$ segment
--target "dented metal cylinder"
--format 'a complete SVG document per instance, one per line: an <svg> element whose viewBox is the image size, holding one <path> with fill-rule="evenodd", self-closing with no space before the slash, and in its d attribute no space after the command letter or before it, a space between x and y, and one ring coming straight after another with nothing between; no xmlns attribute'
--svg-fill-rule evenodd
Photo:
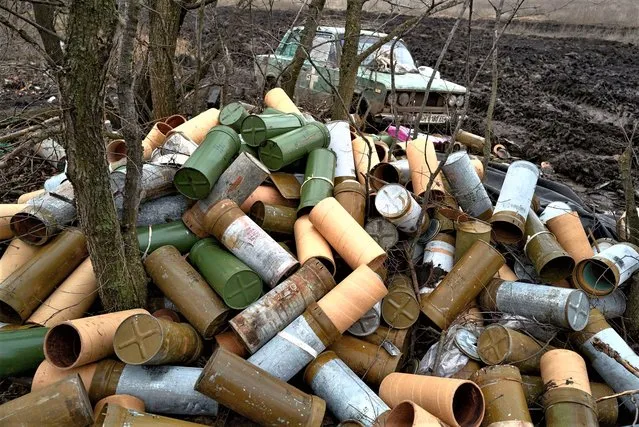
<svg viewBox="0 0 639 427"><path fill-rule="evenodd" d="M527 219L525 227L526 242L524 248L524 253L532 262L539 277L543 280L549 282L555 282L570 276L575 266L575 260L560 246L555 237L543 224L535 212L530 209Z"/></svg>
<svg viewBox="0 0 639 427"><path fill-rule="evenodd" d="M532 427L533 425L528 408L524 391L522 387L522 379L518 368L511 365L500 365L484 367L473 374L469 379L480 386L486 405L484 417L482 425L496 425L492 423L517 423L517 426L524 427Z"/></svg>
<svg viewBox="0 0 639 427"><path fill-rule="evenodd" d="M597 419L596 404L594 398L589 394L576 388L566 387L561 387L548 390L543 395L543 403L546 426L551 427L577 426L592 427L600 426Z"/></svg>
<svg viewBox="0 0 639 427"><path fill-rule="evenodd" d="M322 297L336 285L330 271L316 258L311 258L296 272L233 318L229 324L252 355L289 324L304 312L309 305Z"/></svg>
<svg viewBox="0 0 639 427"><path fill-rule="evenodd" d="M182 218L186 226L199 237L205 237L209 234L206 230L205 221L206 214L211 210L216 203L224 199L229 199L240 205L254 192L267 177L269 173L268 169L258 160L250 154L245 152L240 154L222 174L215 184L207 197L198 201L189 209L184 214Z"/></svg>
<svg viewBox="0 0 639 427"><path fill-rule="evenodd" d="M78 374L74 374L39 390L29 393L0 405L0 424L7 426L44 426L48 425L55 426L87 426L93 423L93 410L86 391Z"/></svg>
<svg viewBox="0 0 639 427"><path fill-rule="evenodd" d="M224 326L229 310L197 271L181 256L179 251L174 246L164 246L159 248L146 258L144 264L147 272L156 285L176 306L193 327L201 334L204 339L211 339Z"/></svg>
<svg viewBox="0 0 639 427"><path fill-rule="evenodd" d="M486 285L505 262L504 257L490 245L478 239L454 266L432 293L420 300L422 312L442 330L447 328L471 301L475 299Z"/></svg>
<svg viewBox="0 0 639 427"><path fill-rule="evenodd" d="M386 219L395 225L398 229L407 233L413 233L417 231L421 225L420 220L422 217L422 210L417 202L405 188L398 184L389 184L382 187L378 192L375 199L375 206L378 212Z"/></svg>
<svg viewBox="0 0 639 427"><path fill-rule="evenodd" d="M542 323L546 323L576 331L582 330L588 323L590 307L587 295L579 290L519 282L505 281L498 279L493 279L480 296L480 305L487 311L499 311L518 315L535 320Z"/></svg>
<svg viewBox="0 0 639 427"><path fill-rule="evenodd" d="M299 372L339 337L340 333L323 311L316 303L311 303L303 314L295 319L285 328L277 334L247 360L249 362L279 379L287 381Z"/></svg>
<svg viewBox="0 0 639 427"><path fill-rule="evenodd" d="M322 200L333 195L334 178L336 159L335 153L329 149L319 148L310 152L307 158L303 183L301 184L300 193L300 202L297 211L298 216L305 215L318 203Z"/></svg>
<svg viewBox="0 0 639 427"><path fill-rule="evenodd" d="M492 215L493 211L492 203L468 155L465 151L459 151L450 154L442 167L442 171L448 182L452 194L464 211L473 217L488 221Z"/></svg>
<svg viewBox="0 0 639 427"><path fill-rule="evenodd" d="M225 406L253 421L268 425L283 425L313 427L321 426L327 404L316 396L307 394L279 379L222 348L218 348L213 353L202 372L195 385L196 390L209 396Z"/></svg>
<svg viewBox="0 0 639 427"><path fill-rule="evenodd" d="M512 163L509 167L490 221L493 227L493 234L496 241L509 244L520 242L524 236L525 225L539 174L538 168L532 163L520 160Z"/></svg>
<svg viewBox="0 0 639 427"><path fill-rule="evenodd" d="M224 301L227 306L234 309L244 309L262 296L262 281L258 274L211 238L199 240L192 248L188 257L209 284Z"/></svg>
<svg viewBox="0 0 639 427"><path fill-rule="evenodd" d="M330 142L328 148L335 153L336 157L335 176L335 185L347 179L356 180L356 175L350 129L350 124L346 121L334 121L326 123L330 136Z"/></svg>
<svg viewBox="0 0 639 427"><path fill-rule="evenodd" d="M85 236L79 229L69 228L55 238L53 242L41 249L28 261L15 271L0 284L0 322L19 324L26 321L33 312L53 291L88 255Z"/></svg>
<svg viewBox="0 0 639 427"><path fill-rule="evenodd" d="M186 323L179 323L155 317L148 314L135 314L124 320L117 329L113 341L114 350L119 359L128 364L137 365L161 365L174 363L188 365L194 363L202 353L203 344L201 339L193 327Z"/></svg>
<svg viewBox="0 0 639 427"><path fill-rule="evenodd" d="M555 348L549 345L542 346L539 342L528 336L500 325L491 325L482 331L477 344L478 354L482 361L488 365L510 364L516 366L523 373L538 373L540 368L540 360L542 355L546 352Z"/></svg>
<svg viewBox="0 0 639 427"><path fill-rule="evenodd" d="M577 264L573 274L573 281L578 288L591 295L598 296L607 295L611 293L618 287L630 278L639 268L639 247L627 242L623 242L612 246L588 259L584 259Z"/></svg>
<svg viewBox="0 0 639 427"><path fill-rule="evenodd" d="M273 288L284 279L294 272L299 266L299 262L253 221L243 213L237 204L231 200L226 199L217 203L207 214L205 221L208 231L214 236L230 251L259 275L269 287Z"/></svg>
<svg viewBox="0 0 639 427"><path fill-rule="evenodd" d="M328 351L319 355L306 369L304 375L305 382L309 385L315 394L325 400L329 410L341 422L348 420L355 420L366 426L372 426L375 420L384 413L391 409L332 351Z"/></svg>
<svg viewBox="0 0 639 427"><path fill-rule="evenodd" d="M445 233L439 233L430 241L424 246L423 261L424 264L430 263L434 268L438 268L447 274L452 270L454 263L454 258L456 249L454 245L455 241L454 237Z"/></svg>

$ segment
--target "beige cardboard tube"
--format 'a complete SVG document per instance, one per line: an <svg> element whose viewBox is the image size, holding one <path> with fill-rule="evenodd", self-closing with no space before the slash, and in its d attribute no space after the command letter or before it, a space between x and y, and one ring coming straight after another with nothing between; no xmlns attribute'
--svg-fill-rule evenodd
<svg viewBox="0 0 639 427"><path fill-rule="evenodd" d="M385 377L380 386L379 395L392 409L407 399L412 401L450 426L478 427L483 419L485 406L483 396L479 387L471 381L401 373L392 373Z"/></svg>
<svg viewBox="0 0 639 427"><path fill-rule="evenodd" d="M23 209L28 205L26 204L0 204L0 239L2 240L12 238L14 234L10 227L10 221L12 217Z"/></svg>
<svg viewBox="0 0 639 427"><path fill-rule="evenodd" d="M103 409L104 405L109 404L115 404L127 409L131 409L140 412L145 412L145 403L140 399L136 397L130 395L124 394L117 394L115 395L108 396L102 399L97 402L94 408L94 415L97 416Z"/></svg>
<svg viewBox="0 0 639 427"><path fill-rule="evenodd" d="M65 321L81 318L90 307L98 296L97 289L97 283L91 261L88 257L83 261L45 301L38 308L28 319L26 323L33 323L48 327L53 327Z"/></svg>
<svg viewBox="0 0 639 427"><path fill-rule="evenodd" d="M162 122L158 122L154 124L154 125L148 134L147 134L142 143L143 153L143 159L147 160L151 159L151 155L154 150L164 144L166 139L166 135L172 130L172 126L166 123Z"/></svg>
<svg viewBox="0 0 639 427"><path fill-rule="evenodd" d="M374 142L371 137L366 137L366 141L359 136L352 140L353 156L357 175L357 179L365 189L366 179L365 177L373 167L380 163L380 162L377 152L374 148L375 146ZM370 162L370 169L369 166L369 160ZM369 158L369 153L370 155L370 161Z"/></svg>
<svg viewBox="0 0 639 427"><path fill-rule="evenodd" d="M362 265L368 265L371 269L376 270L382 266L387 257L386 253L375 241L339 203L334 197L325 198L313 208L310 214L310 221L317 230L339 254L353 270Z"/></svg>
<svg viewBox="0 0 639 427"><path fill-rule="evenodd" d="M127 154L127 145L124 139L117 139L109 142L106 146L106 151L107 161L111 164L119 161L126 158Z"/></svg>
<svg viewBox="0 0 639 427"><path fill-rule="evenodd" d="M380 276L372 270L367 265L362 265L356 269L326 295L317 302L317 303L338 330L343 333L347 330L388 293Z"/></svg>
<svg viewBox="0 0 639 427"><path fill-rule="evenodd" d="M300 115L302 114L300 111L283 89L279 88L273 88L266 93L264 98L264 102L267 107L273 108L282 112L283 113L292 113Z"/></svg>
<svg viewBox="0 0 639 427"><path fill-rule="evenodd" d="M558 388L563 387L576 388L592 395L586 365L584 360L578 353L568 350L562 349L550 350L542 356L540 362L540 370L545 389Z"/></svg>
<svg viewBox="0 0 639 427"><path fill-rule="evenodd" d="M327 241L322 236L314 227L310 220L308 215L304 215L297 219L294 225L294 234L298 260L303 264L310 258L317 258L328 268L332 275L335 275L336 268L331 248Z"/></svg>
<svg viewBox="0 0 639 427"><path fill-rule="evenodd" d="M552 218L545 223L549 230L554 234L562 248L574 259L576 264L583 260L594 256L594 253L577 212L572 211Z"/></svg>
<svg viewBox="0 0 639 427"><path fill-rule="evenodd" d="M516 281L520 280L518 278L511 268L506 264L504 264L498 271L494 277L499 278L503 280L512 281Z"/></svg>
<svg viewBox="0 0 639 427"><path fill-rule="evenodd" d="M118 327L128 317L135 314L149 314L145 309L133 309L63 322L49 330L45 337L44 344L44 352L46 360L60 369L70 369L94 362L113 354L113 338Z"/></svg>
<svg viewBox="0 0 639 427"><path fill-rule="evenodd" d="M265 204L286 206L289 207L297 207L298 201L296 200L289 200L283 197L277 188L275 187L264 185L259 185L242 204L240 208L244 213L248 214L252 206L255 202L260 201Z"/></svg>
<svg viewBox="0 0 639 427"><path fill-rule="evenodd" d="M18 238L14 238L9 245L0 259L0 282L3 281L33 257L39 250L43 246L38 246L30 245Z"/></svg>
<svg viewBox="0 0 639 427"><path fill-rule="evenodd" d="M411 173L411 179L413 187L413 193L420 196L426 191L431 174L436 170L439 164L432 141L423 138L419 138L409 142L406 149L409 166ZM445 192L441 173L438 173L434 180L430 191L435 195L443 196Z"/></svg>
<svg viewBox="0 0 639 427"><path fill-rule="evenodd" d="M163 122L168 125L172 129L177 127L181 125L187 121L187 119L183 116L179 114L175 114L161 120L161 122Z"/></svg>
<svg viewBox="0 0 639 427"><path fill-rule="evenodd" d="M201 144L210 129L219 124L219 109L212 108L203 112L171 130L167 135L168 139L172 134L180 132L191 140L197 145Z"/></svg>
<svg viewBox="0 0 639 427"><path fill-rule="evenodd" d="M72 374L79 374L82 381L86 389L89 389L98 365L97 363L93 363L76 368L67 370L59 369L51 364L47 360L43 360L37 369L33 377L32 382L31 391L35 391L61 380L66 377Z"/></svg>
<svg viewBox="0 0 639 427"><path fill-rule="evenodd" d="M45 189L41 189L37 190L22 194L17 200L17 204L24 204L28 202L30 200L45 193Z"/></svg>
<svg viewBox="0 0 639 427"><path fill-rule="evenodd" d="M389 412L382 414L374 425L376 427L431 427L439 427L446 426L438 418L419 406L413 402L406 400L397 405Z"/></svg>

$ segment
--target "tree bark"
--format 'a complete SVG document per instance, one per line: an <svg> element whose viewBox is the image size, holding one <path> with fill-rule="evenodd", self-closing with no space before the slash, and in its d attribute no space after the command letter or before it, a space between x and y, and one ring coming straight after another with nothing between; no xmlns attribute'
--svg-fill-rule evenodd
<svg viewBox="0 0 639 427"><path fill-rule="evenodd" d="M344 40L341 57L339 73L339 82L338 93L341 100L334 100L331 114L332 120L343 120L347 119L349 112L348 110L352 102L360 62L357 57L359 42L359 37L361 30L361 18L363 5L366 0L348 0L346 14Z"/></svg>
<svg viewBox="0 0 639 427"><path fill-rule="evenodd" d="M133 58L134 44L137 30L140 7L140 0L128 0L125 7L124 20L124 26L122 30L117 75L118 108L120 113L122 125L122 133L127 144L127 160L123 207L123 213L121 221L121 230L124 243L124 252L127 260L132 282L136 289L136 293L146 300L146 273L141 261L139 254L136 225L140 200L142 161L142 148L140 142L142 138L135 101L133 75Z"/></svg>
<svg viewBox="0 0 639 427"><path fill-rule="evenodd" d="M60 65L63 60L63 54L60 43L60 40L47 32L39 28L36 28L41 38L44 49L50 58L56 65ZM36 22L42 27L54 33L55 33L55 27L54 23L55 17L55 8L50 5L36 3L32 3L32 5Z"/></svg>
<svg viewBox="0 0 639 427"><path fill-rule="evenodd" d="M150 50L150 66L149 70L150 76L151 93L153 105L153 116L156 120L177 113L176 93L173 62L175 53L181 18L181 7L180 2L173 0L151 0L150 5L150 30L149 34Z"/></svg>
<svg viewBox="0 0 639 427"><path fill-rule="evenodd" d="M498 52L497 42L499 37L499 26L505 0L501 0L495 11L495 18L493 44L492 64L492 68L491 72L492 76L491 87L491 91L489 103L487 110L486 121L485 138L483 150L483 157L482 164L485 171L487 168L491 153L493 134L493 116L497 97L499 73ZM487 174L483 177L486 178Z"/></svg>
<svg viewBox="0 0 639 427"><path fill-rule="evenodd" d="M98 284L98 293L107 312L145 306L144 295L139 293L129 268L111 191L104 143L101 135L106 76L117 22L115 0L75 0L69 8L68 39L63 69L58 73L58 79L67 147L68 169L67 173L74 187L76 204L81 227L87 238L89 252Z"/></svg>
<svg viewBox="0 0 639 427"><path fill-rule="evenodd" d="M287 93L289 97L293 98L295 90L296 83L308 53L312 47L312 43L315 37L316 32L326 0L312 0L309 6L304 24L304 28L299 45L295 52L294 58L290 65L283 73L281 79L282 83L281 87Z"/></svg>

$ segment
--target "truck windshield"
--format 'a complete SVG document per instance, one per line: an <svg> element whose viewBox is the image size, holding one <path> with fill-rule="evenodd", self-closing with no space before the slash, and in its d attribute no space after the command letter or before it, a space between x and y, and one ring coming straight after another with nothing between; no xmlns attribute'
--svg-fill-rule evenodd
<svg viewBox="0 0 639 427"><path fill-rule="evenodd" d="M389 41L369 56L362 62L362 66L382 71L390 72L391 61L390 55L393 41ZM396 42L393 50L394 54L395 72L400 73L418 72L413 59L406 45L401 40ZM375 36L360 36L359 43L359 54L379 40L379 38Z"/></svg>

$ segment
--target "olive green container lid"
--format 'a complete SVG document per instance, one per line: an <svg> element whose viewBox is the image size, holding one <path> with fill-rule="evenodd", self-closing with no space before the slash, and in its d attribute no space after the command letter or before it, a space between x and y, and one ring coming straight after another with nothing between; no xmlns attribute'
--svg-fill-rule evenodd
<svg viewBox="0 0 639 427"><path fill-rule="evenodd" d="M189 261L194 264L204 278L229 307L236 309L243 309L259 299L262 294L263 284L258 274L216 242L214 238L207 238L199 241L192 247L188 257Z"/></svg>
<svg viewBox="0 0 639 427"><path fill-rule="evenodd" d="M151 253L160 247L167 245L175 246L181 254L187 253L191 248L200 238L192 232L186 226L182 220L178 220L167 223L148 226L143 226L137 227L137 233L140 252L147 255Z"/></svg>
<svg viewBox="0 0 639 427"><path fill-rule="evenodd" d="M255 147L259 147L267 140L282 134L286 133L304 126L306 122L304 118L295 114L283 114L278 114L249 115L243 121L241 125L241 135L248 145Z"/></svg>
<svg viewBox="0 0 639 427"><path fill-rule="evenodd" d="M412 281L407 276L401 275L396 275L388 286L389 291L387 295L383 300L381 310L384 321L390 326L397 329L405 329L410 327L418 320L420 312L420 306L418 301L412 288Z"/></svg>
<svg viewBox="0 0 639 427"><path fill-rule="evenodd" d="M328 130L324 124L317 122L312 122L302 127L281 135L268 139L264 145L259 150L259 157L263 164L273 171L278 170L285 166L293 163L302 158L313 150L319 148L327 148L330 141L330 135Z"/></svg>
<svg viewBox="0 0 639 427"><path fill-rule="evenodd" d="M43 347L44 337L49 329L45 327L36 327L27 329L4 331L0 331L0 379L10 376L22 374L36 369L44 359Z"/></svg>
<svg viewBox="0 0 639 427"><path fill-rule="evenodd" d="M239 136L231 127L219 125L210 130L202 143L176 173L173 182L180 193L189 198L199 200L207 197L216 181L224 171L228 167L239 150L241 144Z"/></svg>
<svg viewBox="0 0 639 427"><path fill-rule="evenodd" d="M325 148L319 148L310 152L307 159L304 180L300 188L300 203L297 210L297 215L301 216L309 213L312 208L324 199L333 195L335 167L336 165L336 156L334 152Z"/></svg>
<svg viewBox="0 0 639 427"><path fill-rule="evenodd" d="M219 116L219 120L220 124L233 128L236 132L240 132L242 122L249 114L242 104L238 102L233 102L223 107L220 112Z"/></svg>

